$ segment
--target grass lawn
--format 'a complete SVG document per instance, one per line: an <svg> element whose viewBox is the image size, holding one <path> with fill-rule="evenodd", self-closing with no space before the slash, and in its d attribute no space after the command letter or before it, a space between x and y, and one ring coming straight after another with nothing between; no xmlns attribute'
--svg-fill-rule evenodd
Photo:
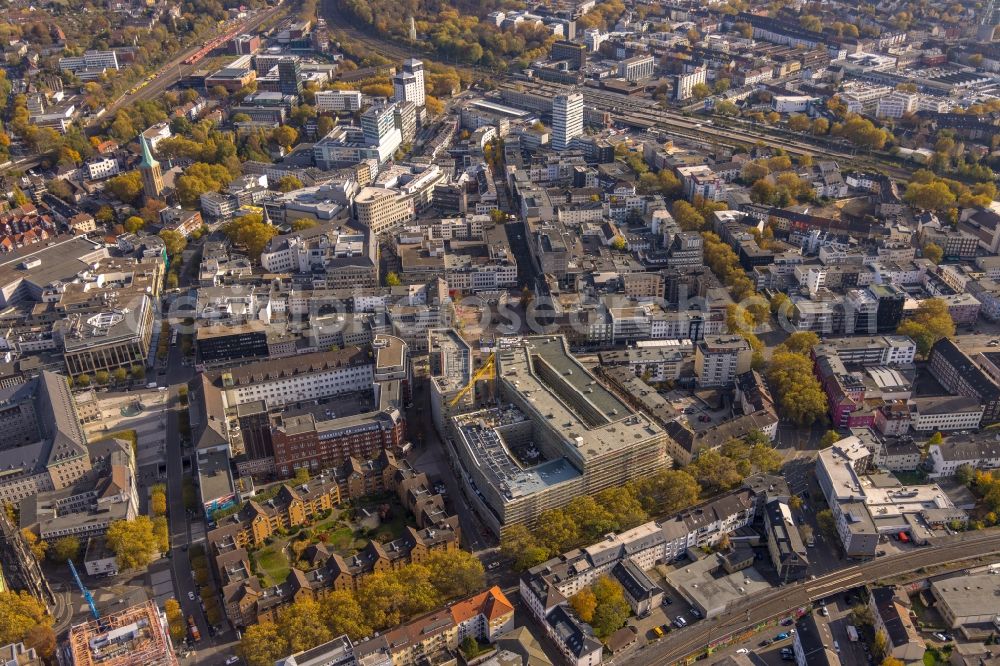
<svg viewBox="0 0 1000 666"><path fill-rule="evenodd" d="M270 584L277 584L283 582L287 577L290 571L290 566L284 554L280 549L284 544L268 546L256 552L255 556L258 569L261 573L265 574L268 579Z"/></svg>
<svg viewBox="0 0 1000 666"><path fill-rule="evenodd" d="M338 553L344 556L354 555L364 542L356 539L353 530L349 527L343 527L331 532L328 532L329 538L327 545Z"/></svg>
<svg viewBox="0 0 1000 666"><path fill-rule="evenodd" d="M387 536L389 541L401 537L405 528L409 524L401 507L394 507L393 518L379 525L376 529L373 538L378 541L383 542Z"/></svg>

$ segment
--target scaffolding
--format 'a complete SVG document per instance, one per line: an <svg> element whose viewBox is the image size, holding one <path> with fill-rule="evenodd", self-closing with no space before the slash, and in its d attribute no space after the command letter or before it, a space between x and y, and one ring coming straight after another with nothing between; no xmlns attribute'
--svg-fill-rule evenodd
<svg viewBox="0 0 1000 666"><path fill-rule="evenodd" d="M69 632L69 646L74 666L178 666L165 625L165 619L153 600L104 616L100 619L74 625Z"/></svg>

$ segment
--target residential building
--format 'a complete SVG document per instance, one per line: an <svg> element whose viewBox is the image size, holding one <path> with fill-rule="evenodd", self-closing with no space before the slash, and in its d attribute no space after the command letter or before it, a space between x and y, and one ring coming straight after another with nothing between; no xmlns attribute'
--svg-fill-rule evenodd
<svg viewBox="0 0 1000 666"><path fill-rule="evenodd" d="M806 575L809 564L808 554L788 504L777 499L765 504L764 523L767 539L768 551L773 565L780 581L786 583L803 579Z"/></svg>
<svg viewBox="0 0 1000 666"><path fill-rule="evenodd" d="M977 401L983 407L982 422L984 426L1000 421L1000 385L949 338L945 338L935 343L931 350L928 366L930 372L943 388L951 393L968 397Z"/></svg>
<svg viewBox="0 0 1000 666"><path fill-rule="evenodd" d="M651 55L638 55L619 62L618 67L618 77L633 82L653 77L655 69L655 58Z"/></svg>
<svg viewBox="0 0 1000 666"><path fill-rule="evenodd" d="M932 477L953 476L959 467L967 466L973 469L981 469L988 470L1000 467L1000 444L990 437L974 437L967 439L954 439L950 438L940 444L933 444L929 447L928 458Z"/></svg>
<svg viewBox="0 0 1000 666"><path fill-rule="evenodd" d="M894 588L886 586L872 588L868 604L872 612L876 632L880 632L886 637L888 645L888 657L894 658L905 664L922 663L925 652L925 641L911 619L911 611L908 597L904 594L898 594Z"/></svg>
<svg viewBox="0 0 1000 666"><path fill-rule="evenodd" d="M96 156L86 162L87 175L90 180L100 180L120 174L120 165L116 158L109 156Z"/></svg>
<svg viewBox="0 0 1000 666"><path fill-rule="evenodd" d="M960 395L958 396L923 397L914 397L909 400L910 414L910 422L914 430L921 432L946 432L978 429L985 409L975 398Z"/></svg>
<svg viewBox="0 0 1000 666"><path fill-rule="evenodd" d="M700 387L726 387L733 384L737 375L750 371L752 350L746 339L740 336L715 335L706 337L695 345L695 373Z"/></svg>

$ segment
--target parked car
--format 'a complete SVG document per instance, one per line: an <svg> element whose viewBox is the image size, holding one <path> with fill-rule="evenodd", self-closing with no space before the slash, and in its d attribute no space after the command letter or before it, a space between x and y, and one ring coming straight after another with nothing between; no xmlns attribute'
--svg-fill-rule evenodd
<svg viewBox="0 0 1000 666"><path fill-rule="evenodd" d="M935 632L933 635L934 638L941 642L948 642L950 638L946 635L940 632Z"/></svg>
<svg viewBox="0 0 1000 666"><path fill-rule="evenodd" d="M770 646L773 642L773 640L769 639L763 639L758 645L758 647L766 647Z"/></svg>
<svg viewBox="0 0 1000 666"><path fill-rule="evenodd" d="M787 618L783 620L782 619L781 625L784 626L790 626L794 624L794 620L791 618Z"/></svg>
<svg viewBox="0 0 1000 666"><path fill-rule="evenodd" d="M677 616L674 622L674 623L678 628L682 628L686 626L687 625L687 621L681 616Z"/></svg>
<svg viewBox="0 0 1000 666"><path fill-rule="evenodd" d="M782 632L778 634L777 634L774 640L777 641L781 641L786 639L789 638L789 634L786 632Z"/></svg>
<svg viewBox="0 0 1000 666"><path fill-rule="evenodd" d="M692 607L689 612L694 617L699 619L703 617L702 613L696 608Z"/></svg>
<svg viewBox="0 0 1000 666"><path fill-rule="evenodd" d="M189 600L194 601L196 597L193 591L189 591L188 594L188 596Z"/></svg>

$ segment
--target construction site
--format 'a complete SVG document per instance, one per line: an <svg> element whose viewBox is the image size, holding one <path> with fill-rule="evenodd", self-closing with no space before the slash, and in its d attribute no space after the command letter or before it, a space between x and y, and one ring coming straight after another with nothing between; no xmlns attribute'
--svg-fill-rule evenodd
<svg viewBox="0 0 1000 666"><path fill-rule="evenodd" d="M76 666L167 666L178 664L171 644L164 616L152 600L111 614L103 615L98 619L75 625L70 629L68 647L72 663Z"/></svg>

